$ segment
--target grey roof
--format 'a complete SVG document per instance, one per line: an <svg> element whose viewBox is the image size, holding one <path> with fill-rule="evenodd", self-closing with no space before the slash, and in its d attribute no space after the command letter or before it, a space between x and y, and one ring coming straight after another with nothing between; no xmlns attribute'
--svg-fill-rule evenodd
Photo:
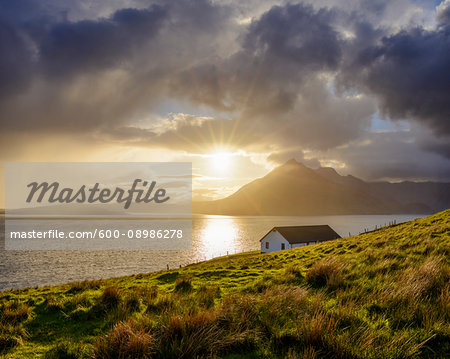
<svg viewBox="0 0 450 359"><path fill-rule="evenodd" d="M330 226L326 225L312 225L310 226L291 226L275 227L263 237L260 241L266 237L269 233L276 230L291 244L305 243L313 241L326 241L341 238Z"/></svg>

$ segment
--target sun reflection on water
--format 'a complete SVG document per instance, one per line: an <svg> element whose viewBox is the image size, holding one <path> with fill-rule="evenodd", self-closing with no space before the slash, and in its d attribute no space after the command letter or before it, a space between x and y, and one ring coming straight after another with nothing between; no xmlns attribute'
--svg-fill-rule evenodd
<svg viewBox="0 0 450 359"><path fill-rule="evenodd" d="M239 234L237 223L233 217L215 218L212 216L208 221L204 221L204 225L200 232L198 247L201 254L207 259L225 255L230 254L234 254L236 251L238 239L238 232Z"/></svg>

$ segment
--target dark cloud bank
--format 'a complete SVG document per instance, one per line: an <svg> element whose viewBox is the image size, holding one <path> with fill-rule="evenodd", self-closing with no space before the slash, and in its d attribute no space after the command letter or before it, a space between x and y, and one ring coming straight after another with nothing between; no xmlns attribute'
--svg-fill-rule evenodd
<svg viewBox="0 0 450 359"><path fill-rule="evenodd" d="M183 0L171 2L153 2L134 8L114 8L108 16L92 16L84 20L72 20L61 3L3 0L0 4L0 119L3 131L47 132L95 135L103 141L119 141L145 146L157 146L195 151L213 139L238 148L256 148L273 153L272 159L280 158L292 148L298 148L298 157L303 158L302 150L324 153L336 151L335 158L348 163L350 167L374 178L394 176L450 179L450 135L450 9L443 4L436 15L436 24L426 27L413 24L399 28L379 25L372 18L382 18L386 8L386 1L371 2L361 1L357 11L335 6L319 8L300 3L273 7L247 24L237 21L238 12L232 4L222 5L204 0ZM185 120L160 133L151 129L142 130L136 123L154 110L160 102L168 99L188 103L192 106L205 106L217 111L218 118L205 121ZM376 153L387 144L369 130L375 113L392 121L406 120L413 124L408 134L389 134L390 158L387 167ZM405 167L405 155L416 152L415 160L428 162ZM363 152L369 148L373 158L368 162L355 155L355 151ZM370 145L358 149L349 145L365 138ZM386 168L395 168L394 158L401 169L385 173Z"/></svg>

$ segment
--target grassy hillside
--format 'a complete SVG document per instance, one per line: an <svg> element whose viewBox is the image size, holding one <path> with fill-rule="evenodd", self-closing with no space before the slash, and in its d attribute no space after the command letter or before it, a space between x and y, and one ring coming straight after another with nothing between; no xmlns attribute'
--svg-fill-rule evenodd
<svg viewBox="0 0 450 359"><path fill-rule="evenodd" d="M174 358L178 357L273 358L445 358L450 354L450 209L433 216L361 235L302 248L264 255L253 253L222 258L171 271L48 287L0 292L0 353L7 357L81 358L85 357L106 358Z"/></svg>

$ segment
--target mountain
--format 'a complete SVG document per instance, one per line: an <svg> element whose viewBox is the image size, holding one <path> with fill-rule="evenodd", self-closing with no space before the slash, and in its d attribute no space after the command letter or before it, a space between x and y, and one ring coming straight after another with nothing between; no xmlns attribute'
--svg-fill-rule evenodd
<svg viewBox="0 0 450 359"><path fill-rule="evenodd" d="M321 168L314 170L292 159L284 164L276 168L265 176L250 182L228 197L219 200L193 203L193 209L194 213L233 215L324 215L369 214L420 213L429 213L448 208L450 203L450 183L422 183L406 182L400 183L378 182L366 182L351 175L341 176L333 168Z"/></svg>
<svg viewBox="0 0 450 359"><path fill-rule="evenodd" d="M411 206L425 204L432 209L433 213L450 208L450 183L422 182L408 182L395 183L383 182L370 183L372 194L379 196L381 198L391 198L401 203L407 203Z"/></svg>

